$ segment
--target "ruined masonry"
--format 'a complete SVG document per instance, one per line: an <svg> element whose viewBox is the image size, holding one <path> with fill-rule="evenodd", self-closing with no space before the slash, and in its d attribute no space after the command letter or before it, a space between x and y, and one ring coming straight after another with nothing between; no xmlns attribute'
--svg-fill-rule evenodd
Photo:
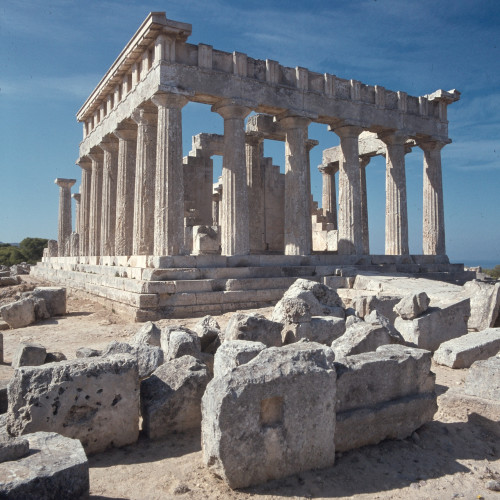
<svg viewBox="0 0 500 500"><path fill-rule="evenodd" d="M82 289L113 302L113 307L132 312L136 320L213 313L274 304L298 276L318 280L340 273L346 265L360 270L397 271L457 280L464 278L463 264L450 264L446 255L441 160L441 149L451 141L448 137L447 105L460 99L459 91L439 91L417 97L298 67L290 69L272 60L256 60L243 53L218 51L209 45L187 43L192 25L167 19L164 12L151 12L78 112L76 117L83 125L83 138L77 163L81 170L80 192L70 195L75 179L55 179L60 189L58 241L50 243L42 262L31 271L36 276L74 288ZM386 156L386 255L370 255L365 170L371 157L378 155ZM423 150L423 255L409 255L405 167L405 155L415 148ZM188 156L182 156L182 108L191 101L208 105L224 120L224 135L198 133ZM313 122L322 123L340 138L340 146L323 151L323 190L320 209L311 197L309 151L319 143L308 137L308 125ZM285 141L285 175L262 154L265 140ZM223 156L222 179L214 185L212 156ZM71 197L76 202L76 228L71 232ZM340 192L336 200L336 181Z"/></svg>

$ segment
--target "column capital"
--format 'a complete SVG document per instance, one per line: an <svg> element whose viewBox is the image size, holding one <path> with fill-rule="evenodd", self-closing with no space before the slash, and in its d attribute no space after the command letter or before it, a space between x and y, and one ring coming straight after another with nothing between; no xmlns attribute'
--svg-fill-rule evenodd
<svg viewBox="0 0 500 500"><path fill-rule="evenodd" d="M339 169L339 163L338 161L327 164L324 164L318 165L318 169L322 174L327 175L334 175Z"/></svg>
<svg viewBox="0 0 500 500"><path fill-rule="evenodd" d="M360 166L361 168L365 168L370 162L371 158L371 156L364 155L359 157Z"/></svg>
<svg viewBox="0 0 500 500"><path fill-rule="evenodd" d="M264 135L260 132L255 132L251 131L253 132L246 132L245 139L245 143L249 145L256 146L260 145L263 141L264 139Z"/></svg>
<svg viewBox="0 0 500 500"><path fill-rule="evenodd" d="M401 145L404 146L409 137L405 134L400 131L386 131L377 133L377 138L385 144L391 146Z"/></svg>
<svg viewBox="0 0 500 500"><path fill-rule="evenodd" d="M161 86L161 91L155 94L151 97L151 101L158 107L163 106L161 107L181 109L183 107L189 102L189 98L192 97L193 93L181 90L174 87Z"/></svg>
<svg viewBox="0 0 500 500"><path fill-rule="evenodd" d="M147 126L157 126L158 115L156 107L147 107L143 108L138 108L133 111L131 117L134 122L138 125Z"/></svg>
<svg viewBox="0 0 500 500"><path fill-rule="evenodd" d="M76 179L72 179L56 178L54 182L56 184L60 187L63 188L70 188L76 183Z"/></svg>
<svg viewBox="0 0 500 500"><path fill-rule="evenodd" d="M292 109L289 109L275 116L275 122L278 122L283 129L306 128L313 120L317 118L317 115L310 113L305 112Z"/></svg>
<svg viewBox="0 0 500 500"><path fill-rule="evenodd" d="M88 155L89 157L92 161L92 169L98 169L102 168L103 164L104 154L100 147L94 147Z"/></svg>
<svg viewBox="0 0 500 500"><path fill-rule="evenodd" d="M211 111L219 114L225 119L237 118L241 119L245 119L256 106L257 105L254 101L243 99L223 99L211 106Z"/></svg>
<svg viewBox="0 0 500 500"><path fill-rule="evenodd" d="M115 153L118 151L118 142L116 139L114 140L111 138L106 137L99 145L99 146L104 152Z"/></svg>
<svg viewBox="0 0 500 500"><path fill-rule="evenodd" d="M134 124L127 123L119 126L113 133L118 139L130 141L129 140L137 140L137 126Z"/></svg>
<svg viewBox="0 0 500 500"><path fill-rule="evenodd" d="M72 196L73 199L75 199L76 203L80 203L81 199L81 194L79 193L73 193Z"/></svg>
<svg viewBox="0 0 500 500"><path fill-rule="evenodd" d="M450 143L451 141L449 142L433 140L428 140L430 141L418 142L418 144L417 144L424 152L439 151L446 145Z"/></svg>
<svg viewBox="0 0 500 500"><path fill-rule="evenodd" d="M315 147L319 144L319 141L314 139L308 139L305 144L306 146L307 152L309 152Z"/></svg>
<svg viewBox="0 0 500 500"><path fill-rule="evenodd" d="M91 169L91 160L88 156L84 156L76 160L75 164L77 165L84 170L90 171Z"/></svg>
<svg viewBox="0 0 500 500"><path fill-rule="evenodd" d="M350 138L357 137L365 130L361 127L356 125L343 125L341 126L331 130L335 132L340 138Z"/></svg>

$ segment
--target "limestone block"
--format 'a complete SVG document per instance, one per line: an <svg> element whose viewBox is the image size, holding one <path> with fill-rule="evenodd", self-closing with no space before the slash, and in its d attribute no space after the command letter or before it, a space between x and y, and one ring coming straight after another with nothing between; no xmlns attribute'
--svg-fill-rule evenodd
<svg viewBox="0 0 500 500"><path fill-rule="evenodd" d="M8 409L8 392L7 388L8 386L9 380L4 380L0 381L0 415L2 415L6 413Z"/></svg>
<svg viewBox="0 0 500 500"><path fill-rule="evenodd" d="M500 401L500 356L496 355L486 360L476 361L470 368L465 381L464 393L469 395L491 400Z"/></svg>
<svg viewBox="0 0 500 500"><path fill-rule="evenodd" d="M286 322L284 311L285 307L280 303L286 299L303 299L310 307L310 314L314 316L332 315L339 317L345 317L342 307L342 302L336 291L329 287L320 283L304 279L297 279L284 294L282 299L276 304L272 317L272 321Z"/></svg>
<svg viewBox="0 0 500 500"><path fill-rule="evenodd" d="M214 376L220 376L236 367L247 363L259 354L262 350L266 349L266 345L260 342L256 342L243 340L226 340L217 351L214 358Z"/></svg>
<svg viewBox="0 0 500 500"><path fill-rule="evenodd" d="M358 316L363 319L368 315L375 310L379 312L393 323L397 315L393 310L394 306L401 300L401 296L385 296L370 295L364 296L355 297L352 302L352 308L354 308Z"/></svg>
<svg viewBox="0 0 500 500"><path fill-rule="evenodd" d="M282 324L267 319L262 315L253 313L249 314L241 313L234 313L231 317L225 329L224 336L224 341L235 340L244 340L256 342L261 342L269 347L274 346L278 347L282 345L281 336Z"/></svg>
<svg viewBox="0 0 500 500"><path fill-rule="evenodd" d="M402 336L395 328L391 323L388 318L384 316L377 310L373 310L371 313L365 316L365 322L370 324L374 324L378 323L385 327L390 333L394 337L399 339L399 343L403 344L406 342Z"/></svg>
<svg viewBox="0 0 500 500"><path fill-rule="evenodd" d="M283 344L289 344L304 339L322 344L329 345L336 339L343 335L346 329L346 323L344 319L331 316L314 316L309 323L285 324L282 331Z"/></svg>
<svg viewBox="0 0 500 500"><path fill-rule="evenodd" d="M12 328L19 328L27 326L35 322L35 310L33 298L27 297L17 301L0 307L0 313L7 324Z"/></svg>
<svg viewBox="0 0 500 500"><path fill-rule="evenodd" d="M500 308L500 283L491 284L478 281L470 281L463 286L465 295L469 297L471 302L471 314L468 323L468 328L472 330L480 331L494 326L499 314Z"/></svg>
<svg viewBox="0 0 500 500"><path fill-rule="evenodd" d="M67 357L61 352L47 352L44 362L44 364L46 364L54 362L58 362L62 361L67 360Z"/></svg>
<svg viewBox="0 0 500 500"><path fill-rule="evenodd" d="M394 306L394 310L399 316L405 320L409 320L414 319L425 312L428 308L430 301L430 299L425 292L421 292L416 294L410 294L405 296Z"/></svg>
<svg viewBox="0 0 500 500"><path fill-rule="evenodd" d="M202 445L204 462L212 472L226 481L231 488L242 488L310 469L333 466L335 455L334 443L335 425L336 376L333 364L334 356L330 349L319 344L299 342L289 346L265 349L248 363L239 366L221 376L216 376L208 385L202 401Z"/></svg>
<svg viewBox="0 0 500 500"><path fill-rule="evenodd" d="M135 346L143 344L146 344L159 347L161 346L160 337L161 339L161 331L152 321L148 321L138 330L131 340L131 345Z"/></svg>
<svg viewBox="0 0 500 500"><path fill-rule="evenodd" d="M141 412L143 419L143 429L149 439L160 438L176 431L182 431L199 427L201 422L201 398L210 379L209 371L206 366L194 357L188 355L168 361L161 366L148 378L141 382Z"/></svg>
<svg viewBox="0 0 500 500"><path fill-rule="evenodd" d="M67 500L89 496L89 468L87 458L80 442L75 439L69 439L58 434L49 432L37 432L26 436L30 451L28 455L16 461L11 461L0 464L0 497L8 499L36 499L45 500L54 499Z"/></svg>
<svg viewBox="0 0 500 500"><path fill-rule="evenodd" d="M165 354L165 360L172 360L187 355L198 357L201 351L201 342L197 335L191 330L185 327L179 326L171 326L162 329L161 338L161 347Z"/></svg>
<svg viewBox="0 0 500 500"><path fill-rule="evenodd" d="M102 352L99 350L86 347L82 347L76 350L76 358L85 358L96 357L101 356Z"/></svg>
<svg viewBox="0 0 500 500"><path fill-rule="evenodd" d="M379 347L385 345L399 343L401 338L391 335L390 331L380 323L372 323L360 322L354 324L347 328L345 334L333 341L331 346L337 358L374 351Z"/></svg>
<svg viewBox="0 0 500 500"><path fill-rule="evenodd" d="M47 250L48 248L48 257L58 257L58 242L55 240L49 240Z"/></svg>
<svg viewBox="0 0 500 500"><path fill-rule="evenodd" d="M47 309L51 316L62 315L66 314L66 289L62 287L37 287L32 292L34 297L38 297L44 299L46 303Z"/></svg>
<svg viewBox="0 0 500 500"><path fill-rule="evenodd" d="M30 271L30 265L25 263L26 264L18 264L10 266L10 274L13 276L24 275L28 275Z"/></svg>
<svg viewBox="0 0 500 500"><path fill-rule="evenodd" d="M357 316L353 315L349 315L346 319L346 329L357 323L363 322L363 320Z"/></svg>
<svg viewBox="0 0 500 500"><path fill-rule="evenodd" d="M193 331L197 334L200 339L201 345L201 350L205 352L209 345L213 343L220 335L221 329L216 319L209 315L205 315L193 328Z"/></svg>
<svg viewBox="0 0 500 500"><path fill-rule="evenodd" d="M39 344L33 343L20 343L18 346L16 351L13 356L12 363L12 368L18 368L26 366L39 366L44 364L47 353L45 347Z"/></svg>
<svg viewBox="0 0 500 500"><path fill-rule="evenodd" d="M111 446L118 447L133 443L137 440L139 429L139 383L136 359L129 355L116 355L108 357L96 357L66 361L35 367L27 367L16 370L9 384L9 409L7 415L7 429L11 435L20 435L40 431L58 432L67 437L80 439L87 453L100 452Z"/></svg>
<svg viewBox="0 0 500 500"><path fill-rule="evenodd" d="M470 315L470 299L463 299L443 308L431 307L422 315L412 320L405 320L401 318L396 318L394 325L396 329L402 335L406 342L423 349L434 351L444 342L461 336L467 334L467 322Z"/></svg>
<svg viewBox="0 0 500 500"><path fill-rule="evenodd" d="M22 281L20 277L18 276L7 276L3 277L0 277L0 286L13 286L18 285Z"/></svg>
<svg viewBox="0 0 500 500"><path fill-rule="evenodd" d="M454 368L468 368L476 361L488 359L500 352L500 328L491 328L479 332L475 332L464 335L461 337L450 340L441 344L434 354L434 359L437 363Z"/></svg>
<svg viewBox="0 0 500 500"><path fill-rule="evenodd" d="M0 463L17 460L29 454L29 443L27 439L18 437L11 437L7 435L0 435Z"/></svg>
<svg viewBox="0 0 500 500"><path fill-rule="evenodd" d="M221 235L218 226L193 226L193 255L218 254L221 250Z"/></svg>
<svg viewBox="0 0 500 500"><path fill-rule="evenodd" d="M309 322L311 321L311 307L306 301L300 298L287 298L283 297L276 305L273 312L271 320L285 324Z"/></svg>

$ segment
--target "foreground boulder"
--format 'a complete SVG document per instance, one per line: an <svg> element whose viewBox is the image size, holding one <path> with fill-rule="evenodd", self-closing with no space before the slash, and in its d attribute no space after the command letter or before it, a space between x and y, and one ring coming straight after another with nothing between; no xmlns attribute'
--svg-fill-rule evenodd
<svg viewBox="0 0 500 500"><path fill-rule="evenodd" d="M488 359L500 352L500 328L491 328L480 332L474 332L452 340L442 343L434 354L434 360L439 364L454 368L468 368L476 361Z"/></svg>
<svg viewBox="0 0 500 500"><path fill-rule="evenodd" d="M486 360L476 361L471 367L466 378L464 390L465 394L494 401L500 401L500 356L496 355Z"/></svg>
<svg viewBox="0 0 500 500"><path fill-rule="evenodd" d="M405 320L399 317L395 321L394 325L406 341L414 346L434 352L444 342L461 336L467 334L467 324L470 313L470 299L464 299L443 307L431 307L422 315L412 320Z"/></svg>
<svg viewBox="0 0 500 500"><path fill-rule="evenodd" d="M66 314L66 289L62 287L37 287L32 291L32 296L40 298L44 300L46 304L47 310L51 316L62 315Z"/></svg>
<svg viewBox="0 0 500 500"><path fill-rule="evenodd" d="M410 320L414 319L425 312L428 308L430 301L430 299L425 292L419 292L421 293L407 295L400 300L394 307L394 311L404 320Z"/></svg>
<svg viewBox="0 0 500 500"><path fill-rule="evenodd" d="M145 344L158 347L162 346L161 345L161 331L153 322L149 321L144 324L136 333L131 340L131 345L136 346Z"/></svg>
<svg viewBox="0 0 500 500"><path fill-rule="evenodd" d="M471 330L481 331L491 327L494 327L500 311L500 282L493 284L473 280L464 285L464 294L469 297L471 302L471 312L467 327Z"/></svg>
<svg viewBox="0 0 500 500"><path fill-rule="evenodd" d="M434 374L430 371L431 353L424 350L397 345L380 346L376 351L347 357L335 362L337 377L337 392L335 446L337 451L345 451L370 444L376 444L385 439L401 439L408 436L426 422L431 421L437 409L436 396L434 392Z"/></svg>
<svg viewBox="0 0 500 500"><path fill-rule="evenodd" d="M36 319L35 314L35 302L30 296L17 301L0 307L0 314L6 323L12 328L21 328L29 325L35 322Z"/></svg>
<svg viewBox="0 0 500 500"><path fill-rule="evenodd" d="M334 439L335 425L336 378L333 362L334 356L330 348L314 343L299 342L288 346L265 349L248 363L238 366L231 371L215 377L208 385L202 401L202 442L204 462L214 474L223 478L231 488L241 488L258 484L309 469L333 466L335 455Z"/></svg>
<svg viewBox="0 0 500 500"><path fill-rule="evenodd" d="M0 497L7 499L38 499L42 500L55 499L67 500L84 497L89 494L89 468L87 458L79 440L67 438L55 433L43 432L37 432L26 436L29 446L29 454L19 460L0 463Z"/></svg>
<svg viewBox="0 0 500 500"><path fill-rule="evenodd" d="M281 334L282 324L267 319L263 316L259 314L236 313L231 316L224 333L224 341L235 340L243 340L262 343L269 347L273 346L278 347L282 345Z"/></svg>
<svg viewBox="0 0 500 500"><path fill-rule="evenodd" d="M155 439L163 437L175 431L182 431L199 427L201 423L201 398L211 377L207 366L192 356L186 355L179 358L171 360L160 367L147 379L141 382L141 412L143 419L143 429L148 438Z"/></svg>
<svg viewBox="0 0 500 500"><path fill-rule="evenodd" d="M87 453L100 452L111 446L120 447L134 442L138 439L139 426L139 383L136 359L129 355L116 355L108 357L97 357L64 361L36 367L27 367L16 370L8 388L9 406L7 416L7 428L9 433L16 436L39 431L57 432L67 437L80 439Z"/></svg>
<svg viewBox="0 0 500 500"><path fill-rule="evenodd" d="M257 356L262 351L267 348L262 342L256 342L241 340L230 340L224 342L215 354L213 371L215 376L221 376L227 372L229 372L236 367L247 363Z"/></svg>
<svg viewBox="0 0 500 500"><path fill-rule="evenodd" d="M205 352L220 338L221 334L221 329L216 319L209 315L206 315L194 326L193 331L197 334L200 339L201 346L201 350Z"/></svg>
<svg viewBox="0 0 500 500"><path fill-rule="evenodd" d="M12 364L12 368L19 368L25 366L39 366L44 364L46 358L47 352L45 347L39 344L33 343L20 343L13 357Z"/></svg>

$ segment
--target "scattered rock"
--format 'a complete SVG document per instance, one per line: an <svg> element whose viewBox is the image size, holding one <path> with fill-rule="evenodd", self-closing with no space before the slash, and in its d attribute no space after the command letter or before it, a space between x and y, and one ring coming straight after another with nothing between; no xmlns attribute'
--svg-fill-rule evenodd
<svg viewBox="0 0 500 500"><path fill-rule="evenodd" d="M161 347L166 355L166 360L172 360L187 355L198 357L201 351L201 343L199 337L190 329L183 327L174 327L176 326L162 329L161 340Z"/></svg>
<svg viewBox="0 0 500 500"><path fill-rule="evenodd" d="M266 349L266 345L260 342L256 342L243 340L228 340L223 343L215 355L214 362L214 376L220 376L236 367L247 363L259 354L262 350Z"/></svg>
<svg viewBox="0 0 500 500"><path fill-rule="evenodd" d="M99 350L86 347L81 347L76 350L76 358L85 358L101 356L102 352Z"/></svg>
<svg viewBox="0 0 500 500"><path fill-rule="evenodd" d="M7 435L0 435L0 463L17 460L26 456L29 452L29 443L27 439L16 437L11 437Z"/></svg>
<svg viewBox="0 0 500 500"><path fill-rule="evenodd" d="M149 321L144 324L136 333L131 340L131 345L136 346L142 344L146 344L159 347L161 346L161 331L153 322Z"/></svg>
<svg viewBox="0 0 500 500"><path fill-rule="evenodd" d="M200 339L201 345L201 350L205 353L208 347L218 338L221 332L220 327L215 318L209 315L206 315L194 326L193 331L197 334Z"/></svg>
<svg viewBox="0 0 500 500"><path fill-rule="evenodd" d="M410 320L414 319L424 313L428 308L430 301L430 299L425 292L421 292L417 294L409 294L404 297L394 306L394 310L399 316L405 320Z"/></svg>
<svg viewBox="0 0 500 500"><path fill-rule="evenodd" d="M51 316L63 315L66 314L66 289L62 287L37 287L32 291L33 297L41 298L46 302L47 310Z"/></svg>
<svg viewBox="0 0 500 500"><path fill-rule="evenodd" d="M231 340L243 340L255 342L261 342L269 347L274 346L278 347L282 345L281 332L283 325L277 322L269 320L262 315L253 313L249 314L241 313L236 313L231 316L224 333L225 342Z"/></svg>
<svg viewBox="0 0 500 500"><path fill-rule="evenodd" d="M20 343L13 357L12 364L12 368L18 368L26 366L39 366L44 364L47 353L45 347L39 344L31 343Z"/></svg>
<svg viewBox="0 0 500 500"><path fill-rule="evenodd" d="M63 353L59 352L47 352L44 364L55 362L59 362L62 361L67 360L66 356Z"/></svg>
<svg viewBox="0 0 500 500"><path fill-rule="evenodd" d="M465 380L464 393L473 396L491 400L500 401L500 356L494 356L486 360L477 361L473 363L469 370Z"/></svg>

